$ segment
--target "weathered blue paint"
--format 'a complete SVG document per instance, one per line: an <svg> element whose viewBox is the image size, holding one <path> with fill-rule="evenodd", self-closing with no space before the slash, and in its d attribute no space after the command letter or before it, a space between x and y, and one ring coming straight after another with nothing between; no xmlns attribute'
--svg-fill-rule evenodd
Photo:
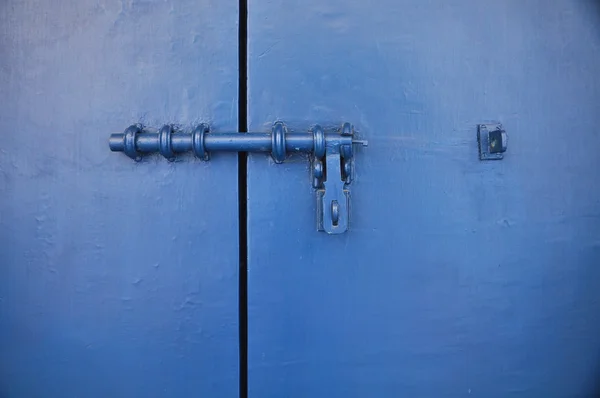
<svg viewBox="0 0 600 398"><path fill-rule="evenodd" d="M342 236L315 234L312 214L316 205L308 193L310 172L300 157L276 168L266 155L250 154L248 165L248 263L249 397L508 397L589 397L595 393L600 375L600 189L598 185L600 134L600 8L593 1L421 1L306 0L301 2L249 0L249 128L266 131L274 120L296 121L289 126L300 130L315 122L352 120L359 135L369 139L369 149L358 153L350 230ZM482 162L478 159L477 125L499 120L511 138L503 161Z"/></svg>
<svg viewBox="0 0 600 398"><path fill-rule="evenodd" d="M208 120L215 132L237 130L237 42L238 2L229 0L181 1L52 1L8 0L0 4L0 89L3 99L0 118L0 397L238 397L238 235L236 155L218 153L210 164L192 159L171 164L156 156L139 164L107 151L107 135L135 122L158 126L166 122L193 125Z"/></svg>

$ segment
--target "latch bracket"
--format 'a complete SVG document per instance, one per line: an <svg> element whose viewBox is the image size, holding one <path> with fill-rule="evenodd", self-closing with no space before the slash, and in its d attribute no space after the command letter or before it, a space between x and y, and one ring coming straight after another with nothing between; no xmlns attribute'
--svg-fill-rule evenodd
<svg viewBox="0 0 600 398"><path fill-rule="evenodd" d="M507 148L508 136L500 123L494 124L479 124L477 134L480 160L501 160L504 156L503 154Z"/></svg>
<svg viewBox="0 0 600 398"><path fill-rule="evenodd" d="M313 176L313 184L317 191L317 229L332 234L344 233L348 228L350 217L350 193L349 186L352 182L354 170L353 144L367 145L364 141L353 140L353 127L348 123L344 123L339 134L339 141L332 137L325 142L325 150L315 151L312 162ZM313 128L314 137L323 137L322 128L318 125Z"/></svg>

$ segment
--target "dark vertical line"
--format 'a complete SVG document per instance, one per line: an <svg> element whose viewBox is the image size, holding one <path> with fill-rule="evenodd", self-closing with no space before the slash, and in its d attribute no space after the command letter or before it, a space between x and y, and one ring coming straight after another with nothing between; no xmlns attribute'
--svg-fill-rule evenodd
<svg viewBox="0 0 600 398"><path fill-rule="evenodd" d="M239 384L240 398L248 398L248 341L247 337L248 327L247 282L247 264L248 258L247 235L247 153L241 151L238 156L238 182L239 246L239 377ZM238 131L243 132L248 132L247 113L247 79L248 75L247 62L247 33L248 28L247 19L247 0L239 0L239 28L238 47L239 51L238 60L239 79L238 100Z"/></svg>

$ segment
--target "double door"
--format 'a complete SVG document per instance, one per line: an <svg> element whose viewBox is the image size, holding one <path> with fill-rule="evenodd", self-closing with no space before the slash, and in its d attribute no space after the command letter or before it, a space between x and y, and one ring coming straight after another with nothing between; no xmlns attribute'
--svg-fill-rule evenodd
<svg viewBox="0 0 600 398"><path fill-rule="evenodd" d="M0 6L0 85L3 95L0 123L0 396L15 397L239 397L320 397L589 396L597 390L600 317L600 193L595 183L600 166L600 106L600 9L595 2L545 1L384 1L377 3L308 0L301 2L253 0L241 4L233 1L82 1L62 2L9 0ZM355 151L348 232L332 235L317 231L317 201L310 155L291 154L279 165L266 153L213 153L209 162L185 155L170 163L160 156L146 156L139 163L109 151L107 137L135 123L157 129L166 124L185 130L206 122L214 134L241 131L268 133L275 121L284 121L290 133L307 132L318 124L331 131L349 121L368 146ZM480 160L477 127L501 124L509 139L503 160Z"/></svg>

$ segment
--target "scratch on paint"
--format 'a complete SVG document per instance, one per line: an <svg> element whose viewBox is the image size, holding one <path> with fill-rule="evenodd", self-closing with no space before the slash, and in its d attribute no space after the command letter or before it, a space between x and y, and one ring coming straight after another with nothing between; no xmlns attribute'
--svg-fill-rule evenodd
<svg viewBox="0 0 600 398"><path fill-rule="evenodd" d="M259 59L263 57L269 53L279 42L280 41L277 41L270 46L258 56Z"/></svg>

